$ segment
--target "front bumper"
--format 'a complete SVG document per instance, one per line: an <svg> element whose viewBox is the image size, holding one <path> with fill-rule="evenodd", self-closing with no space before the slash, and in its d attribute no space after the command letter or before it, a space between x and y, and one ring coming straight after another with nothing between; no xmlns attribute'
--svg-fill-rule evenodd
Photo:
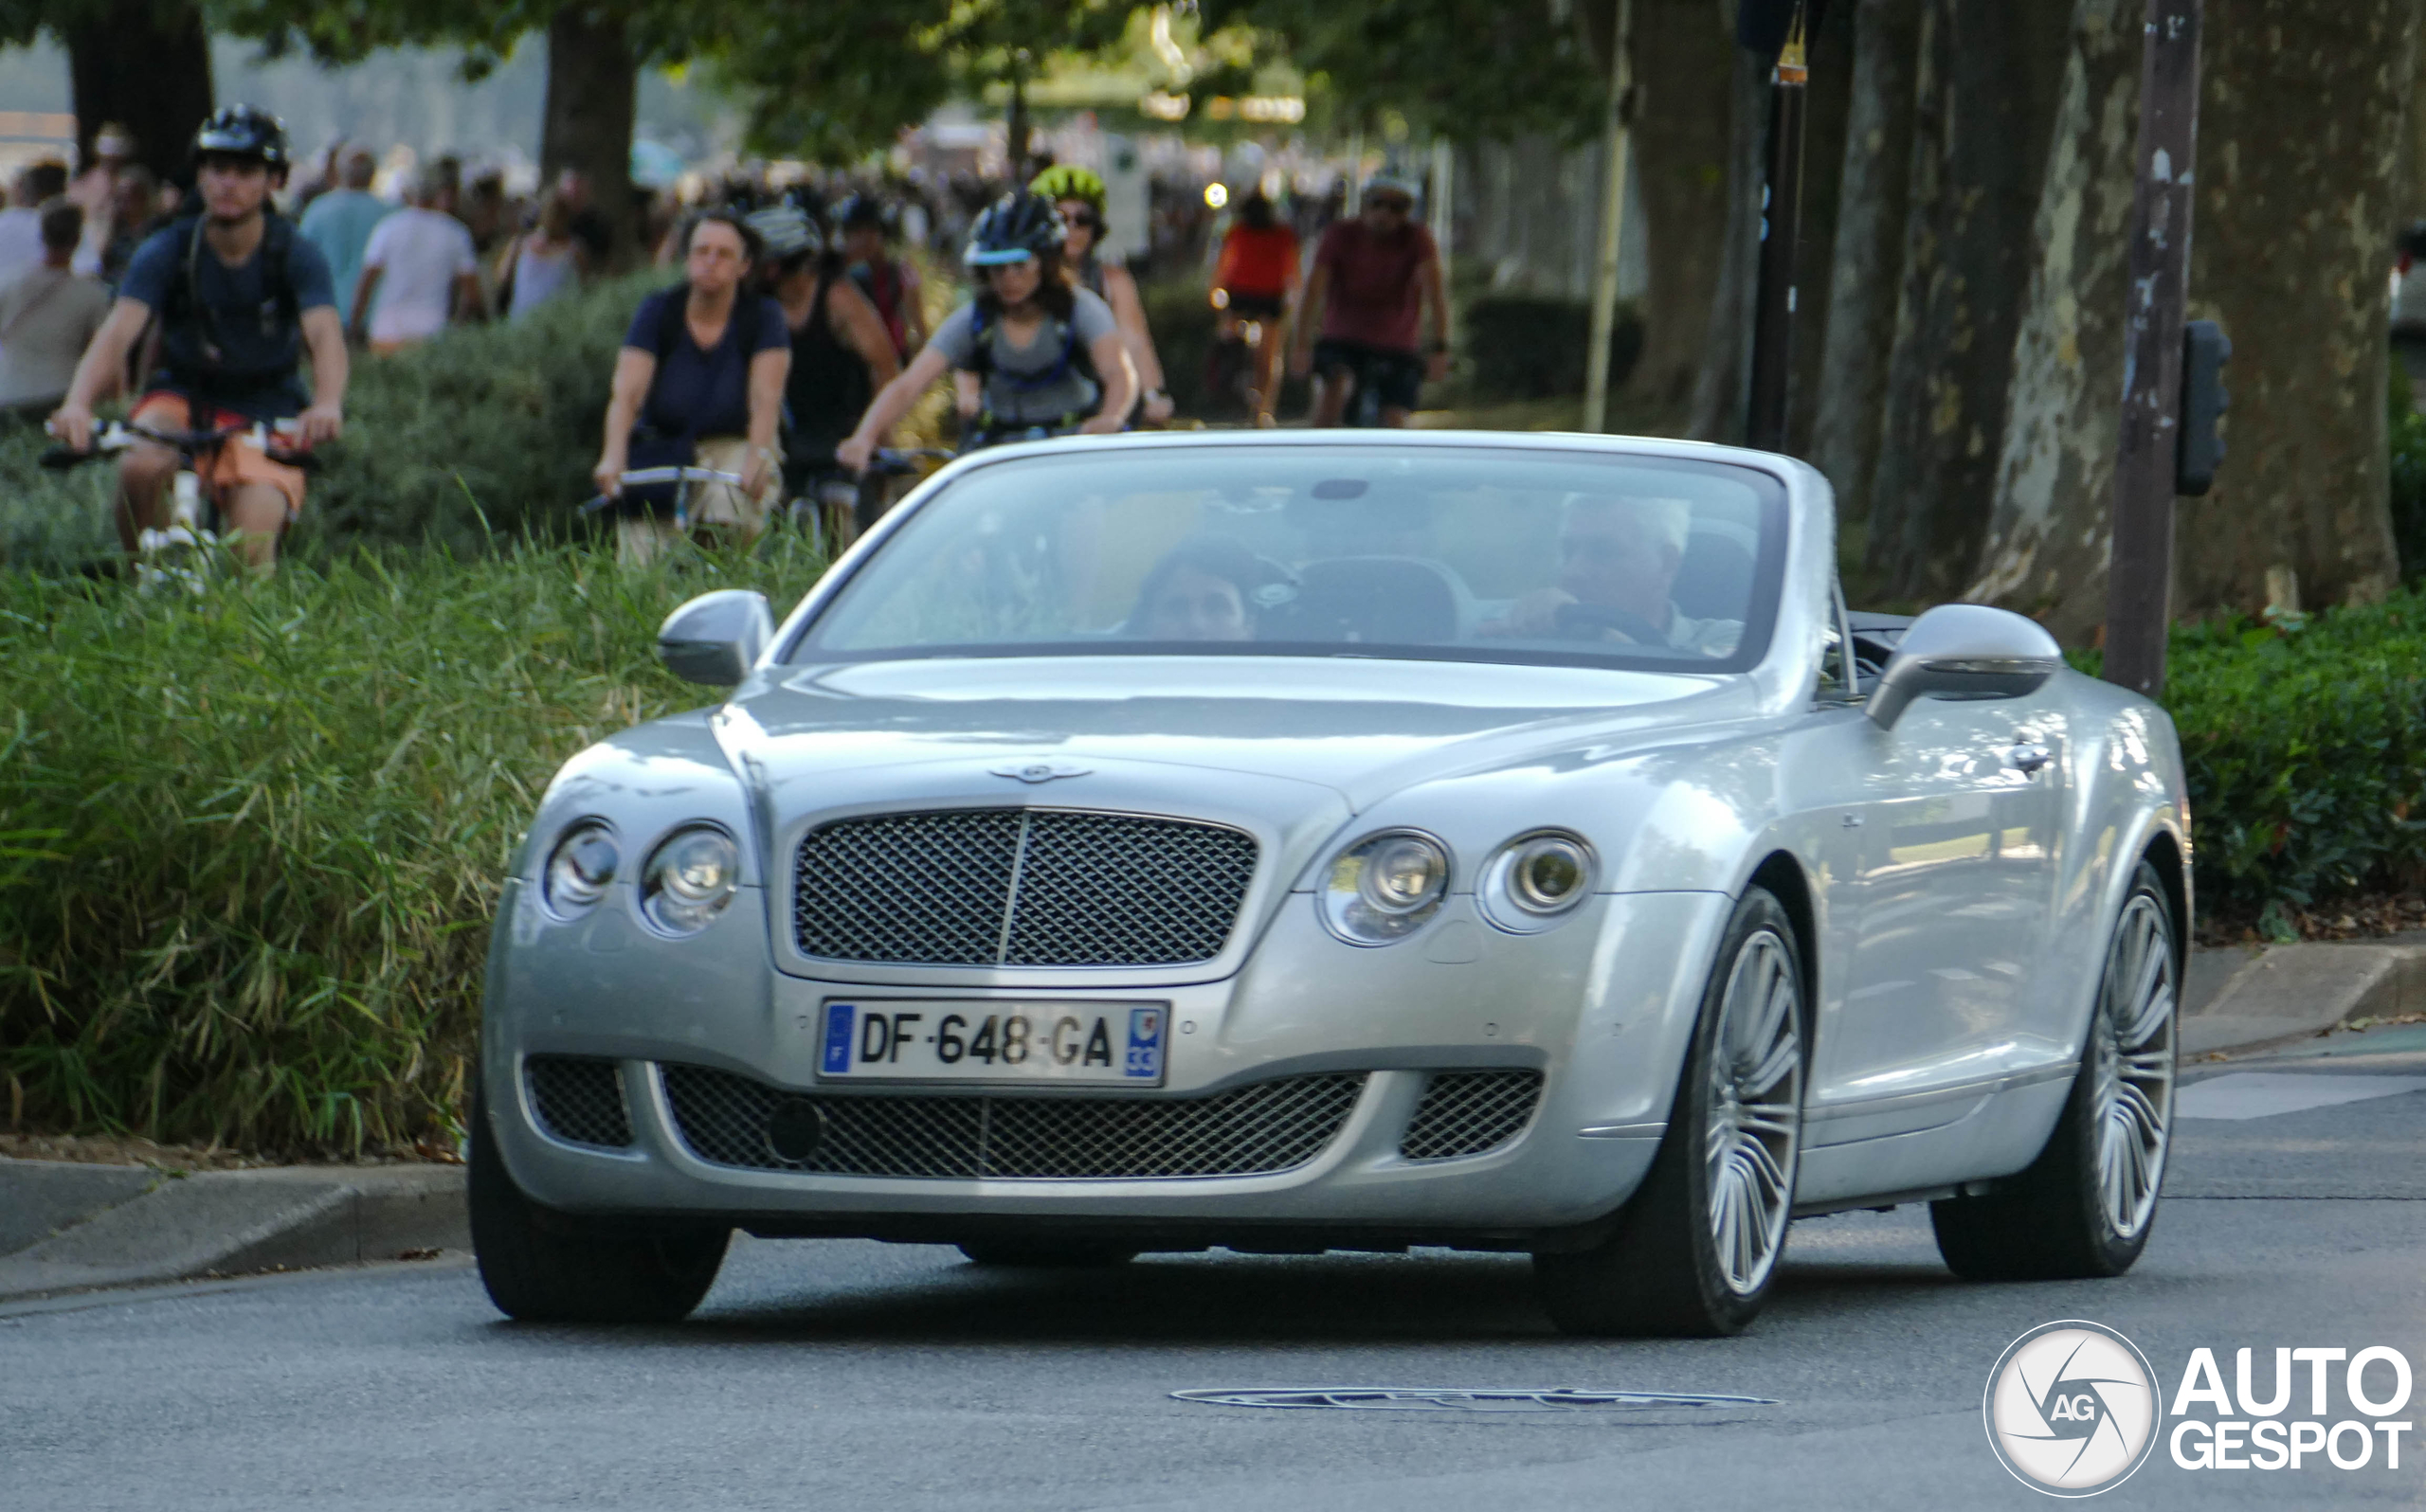
<svg viewBox="0 0 2426 1512"><path fill-rule="evenodd" d="M1556 930L1518 939L1489 928L1461 895L1418 938L1378 950L1345 946L1320 928L1309 899L1294 894L1269 922L1243 969L1228 980L1112 990L1056 981L950 991L955 999L1168 1000L1172 1023L1165 1088L1149 1094L1108 1089L1109 1096L1194 1100L1286 1077L1354 1073L1363 1083L1337 1131L1309 1160L1265 1175L1134 1178L933 1178L753 1169L711 1161L683 1137L663 1068L700 1067L814 1097L978 1095L977 1089L821 1086L816 1067L821 1006L827 997L866 997L866 987L785 976L772 968L757 909L744 908L692 941L664 942L610 904L581 924L554 924L520 887L508 887L493 952L481 1070L490 1126L516 1183L543 1204L575 1212L719 1217L756 1232L942 1239L1024 1225L1102 1225L1176 1243L1271 1242L1275 1233L1320 1234L1325 1242L1523 1244L1527 1235L1588 1223L1621 1205L1649 1167L1729 900L1712 892L1601 896ZM1412 1160L1400 1149L1432 1072L1502 1068L1541 1072L1541 1095L1522 1131L1481 1154ZM630 1143L609 1150L552 1138L534 1110L523 1063L540 1053L616 1062ZM987 1089L986 1097L1073 1096L1067 1089Z"/></svg>

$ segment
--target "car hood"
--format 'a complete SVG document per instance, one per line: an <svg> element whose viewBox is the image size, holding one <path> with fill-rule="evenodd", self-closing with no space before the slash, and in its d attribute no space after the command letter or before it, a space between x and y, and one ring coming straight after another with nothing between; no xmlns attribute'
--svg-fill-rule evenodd
<svg viewBox="0 0 2426 1512"><path fill-rule="evenodd" d="M1352 657L1118 657L906 660L853 664L766 677L730 703L717 722L727 746L791 812L828 785L864 790L867 774L889 771L919 789L903 769L936 763L1015 778L1054 785L1057 765L1116 764L1139 779L1161 767L1175 795L1188 792L1191 769L1325 789L1357 810L1418 781L1476 769L1583 740L1596 744L1750 713L1753 695L1742 677Z"/></svg>

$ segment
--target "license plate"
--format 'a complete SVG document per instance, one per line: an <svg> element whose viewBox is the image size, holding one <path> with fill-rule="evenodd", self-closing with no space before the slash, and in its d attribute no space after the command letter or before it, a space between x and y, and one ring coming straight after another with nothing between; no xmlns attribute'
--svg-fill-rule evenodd
<svg viewBox="0 0 2426 1512"><path fill-rule="evenodd" d="M861 1080L1018 1084L1032 1083L1161 1086L1169 1016L1166 1003L1078 1003L899 999L828 999L824 1005L820 1070L824 1077Z"/></svg>

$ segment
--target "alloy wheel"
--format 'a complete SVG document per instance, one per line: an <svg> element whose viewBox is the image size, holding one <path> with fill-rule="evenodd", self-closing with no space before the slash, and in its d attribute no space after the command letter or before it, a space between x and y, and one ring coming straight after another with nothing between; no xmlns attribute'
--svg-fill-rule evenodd
<svg viewBox="0 0 2426 1512"><path fill-rule="evenodd" d="M1786 945L1775 932L1764 929L1748 938L1732 964L1709 1059L1711 1082L1706 1141L1710 1221L1718 1267L1732 1292L1747 1296L1762 1287L1783 1247L1790 1216L1794 1170L1798 1153L1804 1078L1799 984Z"/></svg>
<svg viewBox="0 0 2426 1512"><path fill-rule="evenodd" d="M2175 1022L2177 1001L2173 943L2165 911L2158 900L2143 893L2131 897L2121 916L2109 949L2091 1047L2095 1075L2098 1182L2108 1219L2118 1238L2134 1238L2147 1223L2155 1208L2167 1151L2176 1067Z"/></svg>

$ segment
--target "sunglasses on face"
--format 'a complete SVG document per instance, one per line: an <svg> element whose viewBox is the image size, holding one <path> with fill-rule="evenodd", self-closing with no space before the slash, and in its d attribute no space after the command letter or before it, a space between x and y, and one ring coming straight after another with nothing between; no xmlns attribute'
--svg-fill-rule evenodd
<svg viewBox="0 0 2426 1512"><path fill-rule="evenodd" d="M1413 207L1411 201L1395 196L1369 199L1367 206L1370 208L1403 216L1410 214Z"/></svg>

